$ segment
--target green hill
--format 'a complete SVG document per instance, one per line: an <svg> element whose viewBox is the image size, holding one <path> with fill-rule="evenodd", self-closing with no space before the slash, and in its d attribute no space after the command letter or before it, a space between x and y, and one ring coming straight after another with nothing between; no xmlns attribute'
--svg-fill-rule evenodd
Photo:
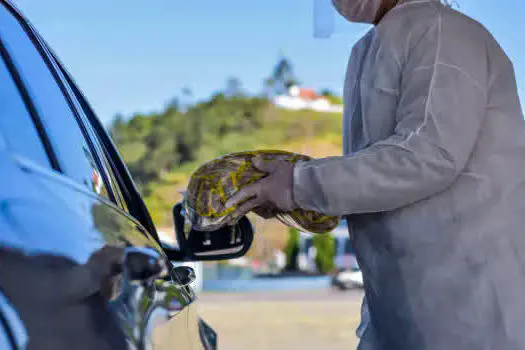
<svg viewBox="0 0 525 350"><path fill-rule="evenodd" d="M290 111L277 109L265 99L238 96L229 98L218 94L208 101L199 104L184 113L174 106L168 107L163 113L148 115L137 115L125 122L119 117L112 126L111 132L141 191L150 210L157 227L171 229L172 225L171 210L173 205L180 200L192 171L203 162L225 154L240 151L260 149L274 149L285 150L308 154L314 157L323 157L341 154L341 115L308 111ZM253 217L257 235L257 241L251 255L264 255L267 249L275 247L283 247L287 237L285 226L272 221L266 221Z"/></svg>

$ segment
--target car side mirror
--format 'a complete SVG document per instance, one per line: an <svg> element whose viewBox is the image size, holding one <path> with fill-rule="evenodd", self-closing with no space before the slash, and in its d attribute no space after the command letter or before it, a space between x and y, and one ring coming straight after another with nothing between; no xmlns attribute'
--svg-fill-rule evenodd
<svg viewBox="0 0 525 350"><path fill-rule="evenodd" d="M187 233L184 232L184 225L185 221L183 204L178 202L173 209L173 214L175 227L175 231L179 247L180 253L185 261L204 261L233 259L245 255L250 248L253 241L254 232L252 225L247 217L243 217L235 226L227 226L214 231L200 231L193 229Z"/></svg>

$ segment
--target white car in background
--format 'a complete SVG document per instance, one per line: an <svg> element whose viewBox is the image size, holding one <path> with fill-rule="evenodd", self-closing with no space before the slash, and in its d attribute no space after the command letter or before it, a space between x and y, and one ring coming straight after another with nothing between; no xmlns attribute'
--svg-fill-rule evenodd
<svg viewBox="0 0 525 350"><path fill-rule="evenodd" d="M335 251L334 264L338 272L333 276L332 283L333 286L344 290L354 288L361 288L363 284L362 274L357 262L354 250L352 246L346 221L344 220L330 233L335 241ZM298 264L301 271L313 273L316 272L316 268L315 261L316 251L313 245L313 235L301 231L300 238L298 260Z"/></svg>
<svg viewBox="0 0 525 350"><path fill-rule="evenodd" d="M363 287L363 277L356 258L355 253L350 240L349 232L346 220L343 220L337 228L332 231L331 233L336 241L335 265L338 271L334 276L332 280L332 285L337 288L344 290Z"/></svg>

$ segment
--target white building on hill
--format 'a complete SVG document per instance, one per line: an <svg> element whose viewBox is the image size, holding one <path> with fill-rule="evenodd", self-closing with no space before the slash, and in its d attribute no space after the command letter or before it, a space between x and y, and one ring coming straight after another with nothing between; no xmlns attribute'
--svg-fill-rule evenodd
<svg viewBox="0 0 525 350"><path fill-rule="evenodd" d="M301 88L297 86L292 86L289 90L287 94L277 96L273 99L273 103L278 107L290 110L313 110L318 112L341 113L343 112L343 105L334 105L326 98L317 94L313 89Z"/></svg>

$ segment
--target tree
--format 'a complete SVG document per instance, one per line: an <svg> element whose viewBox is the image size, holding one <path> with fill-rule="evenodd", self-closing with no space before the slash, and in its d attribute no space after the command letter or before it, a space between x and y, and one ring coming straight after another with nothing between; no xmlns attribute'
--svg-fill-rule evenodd
<svg viewBox="0 0 525 350"><path fill-rule="evenodd" d="M193 90L189 87L186 86L181 89L181 98L182 102L180 108L183 111L187 111L193 103L194 93L193 95Z"/></svg>
<svg viewBox="0 0 525 350"><path fill-rule="evenodd" d="M182 95L185 96L191 97L193 96L193 92L191 88L186 86L187 87L183 87L181 90Z"/></svg>
<svg viewBox="0 0 525 350"><path fill-rule="evenodd" d="M243 94L242 83L239 79L235 77L232 77L228 79L226 83L225 96L231 98L231 97L235 97L242 96Z"/></svg>
<svg viewBox="0 0 525 350"><path fill-rule="evenodd" d="M120 138L125 133L126 125L126 124L122 115L121 114L117 114L114 118L112 123L110 127L110 134L113 140L118 143Z"/></svg>
<svg viewBox="0 0 525 350"><path fill-rule="evenodd" d="M319 272L323 274L330 273L335 267L334 263L335 253L335 242L333 237L329 234L316 234L313 239L313 245L316 249L316 255L315 260L316 266Z"/></svg>
<svg viewBox="0 0 525 350"><path fill-rule="evenodd" d="M195 160L199 151L204 143L217 145L218 141L233 133L242 133L251 131L261 126L268 104L268 100L264 98L253 98L240 94L240 82L231 81L230 86L234 92L231 98L222 93L213 96L210 100L199 103L187 109L179 107L179 99L175 98L166 107L164 111L145 115L141 114L136 114L126 121L122 116L117 116L113 122L110 131L118 147L120 152L139 188L144 194L148 194L149 184L154 183L166 173L184 164Z"/></svg>
<svg viewBox="0 0 525 350"><path fill-rule="evenodd" d="M178 97L173 97L171 100L170 99L166 105L166 110L169 111L176 111L180 109L180 101Z"/></svg>
<svg viewBox="0 0 525 350"><path fill-rule="evenodd" d="M278 61L273 70L270 76L265 81L266 88L268 89L269 94L280 94L284 93L291 87L300 83L294 73L292 63L286 57L281 57Z"/></svg>
<svg viewBox="0 0 525 350"><path fill-rule="evenodd" d="M328 89L325 89L321 91L321 95L327 99L331 104L339 105L343 104L343 99L332 91Z"/></svg>
<svg viewBox="0 0 525 350"><path fill-rule="evenodd" d="M300 233L297 229L293 228L289 228L288 233L289 231L289 236L287 244L285 248L286 262L285 271L299 271L298 264L298 259L300 239Z"/></svg>

